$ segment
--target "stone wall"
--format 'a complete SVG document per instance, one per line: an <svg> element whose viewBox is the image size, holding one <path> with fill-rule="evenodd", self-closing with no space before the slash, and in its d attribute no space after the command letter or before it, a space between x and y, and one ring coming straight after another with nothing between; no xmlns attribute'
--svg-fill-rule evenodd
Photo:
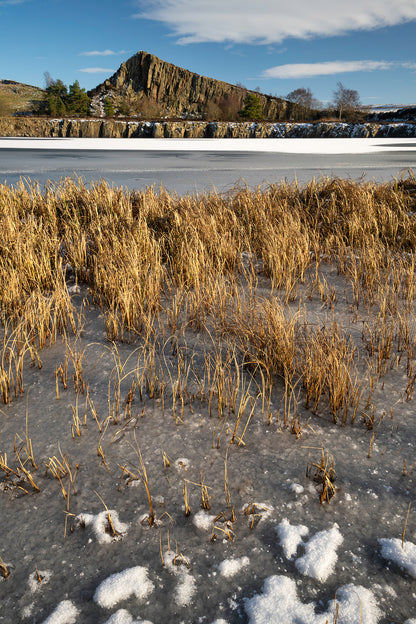
<svg viewBox="0 0 416 624"><path fill-rule="evenodd" d="M41 137L122 138L332 138L352 138L393 137L399 138L416 136L416 124L406 123L392 123L388 124L374 123L357 124L339 123L287 123L215 122L210 123L199 121L159 122L108 120L94 119L46 119L31 117L0 118L0 137Z"/></svg>

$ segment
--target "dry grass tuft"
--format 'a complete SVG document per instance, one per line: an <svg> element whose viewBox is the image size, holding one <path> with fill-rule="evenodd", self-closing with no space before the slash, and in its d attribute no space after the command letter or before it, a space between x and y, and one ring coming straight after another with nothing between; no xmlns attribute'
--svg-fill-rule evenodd
<svg viewBox="0 0 416 624"><path fill-rule="evenodd" d="M169 411L176 426L185 428L194 415L194 404L204 405L211 421L213 450L225 442L224 483L225 507L234 515L228 479L228 452L239 453L250 444L250 424L260 417L269 425L276 421L300 438L313 412L342 426L358 424L375 429L377 414L371 399L391 370L405 372L402 400L411 401L416 383L416 316L415 311L416 227L415 178L411 177L385 184L323 178L303 186L283 183L263 189L236 188L225 194L212 193L182 197L153 189L131 192L99 183L86 187L81 180L69 179L42 189L30 181L12 188L0 184L0 402L18 401L25 392L24 376L28 365L42 367L40 353L59 339L65 344L65 357L55 368L56 396L68 388L71 375L76 396L71 425L72 437L79 438L90 411L100 432L96 453L109 471L102 440L111 426L118 426L110 442L119 440L148 413L147 404ZM85 304L101 307L113 367L108 379L107 406L102 422L98 418L93 387L87 384L87 352L76 343L83 330ZM3 488L27 493L39 490L31 441L27 432L16 440L15 457L11 463L2 448L0 455ZM120 484L139 479L145 487L149 508L148 522L153 526L155 517L146 468L134 433L135 464L122 463ZM308 467L311 476L322 484L321 501L329 501L335 492L333 458L323 449L320 459ZM62 453L47 460L46 468L59 483L67 504L71 487L75 495L76 471ZM201 475L199 482L182 481L186 513L190 513L189 484L200 488L202 509L210 509L209 489ZM232 519L228 525L214 527L213 535L233 539ZM162 451L166 478L171 459ZM253 526L261 512L255 506L251 514ZM126 357L123 342L136 345ZM79 409L79 398L85 401L85 413Z"/></svg>

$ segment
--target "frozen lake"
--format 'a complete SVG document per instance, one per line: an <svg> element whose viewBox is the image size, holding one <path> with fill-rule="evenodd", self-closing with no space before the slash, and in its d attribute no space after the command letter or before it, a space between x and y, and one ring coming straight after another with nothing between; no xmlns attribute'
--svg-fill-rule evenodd
<svg viewBox="0 0 416 624"><path fill-rule="evenodd" d="M75 174L87 181L103 179L110 183L130 188L140 188L153 185L161 185L180 194L207 190L214 187L219 191L225 191L238 182L245 181L249 186L265 185L283 180L305 182L312 178L324 175L357 179L364 175L369 180L389 180L416 167L416 139L72 139L53 139L0 138L0 183L14 185L22 178L36 179L42 184Z"/></svg>

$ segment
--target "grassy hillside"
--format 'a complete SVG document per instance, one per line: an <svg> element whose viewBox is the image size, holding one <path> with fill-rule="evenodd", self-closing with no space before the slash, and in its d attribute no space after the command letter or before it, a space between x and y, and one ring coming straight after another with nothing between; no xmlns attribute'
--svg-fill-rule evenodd
<svg viewBox="0 0 416 624"><path fill-rule="evenodd" d="M45 90L32 86L9 80L0 80L0 117L13 115L17 112L32 112L44 98Z"/></svg>

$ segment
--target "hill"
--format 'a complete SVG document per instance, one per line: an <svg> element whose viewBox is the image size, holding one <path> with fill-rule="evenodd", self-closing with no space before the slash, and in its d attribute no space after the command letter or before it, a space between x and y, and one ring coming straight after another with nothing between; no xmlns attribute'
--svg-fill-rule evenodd
<svg viewBox="0 0 416 624"><path fill-rule="evenodd" d="M208 118L223 119L237 119L238 111L242 109L244 101L248 93L255 93L261 100L264 118L276 120L284 118L291 104L282 99L250 91L244 87L235 85L200 75L162 60L155 56L144 51L140 51L120 66L116 73L88 93L93 101L93 107L96 114L102 115L104 111L104 101L110 102L116 111L121 111L127 115L139 113L147 117L161 115L176 117L200 118L204 116Z"/></svg>
<svg viewBox="0 0 416 624"><path fill-rule="evenodd" d="M37 87L11 80L0 80L0 116L8 116L25 112L29 113L38 107L40 102L44 99L45 91Z"/></svg>

